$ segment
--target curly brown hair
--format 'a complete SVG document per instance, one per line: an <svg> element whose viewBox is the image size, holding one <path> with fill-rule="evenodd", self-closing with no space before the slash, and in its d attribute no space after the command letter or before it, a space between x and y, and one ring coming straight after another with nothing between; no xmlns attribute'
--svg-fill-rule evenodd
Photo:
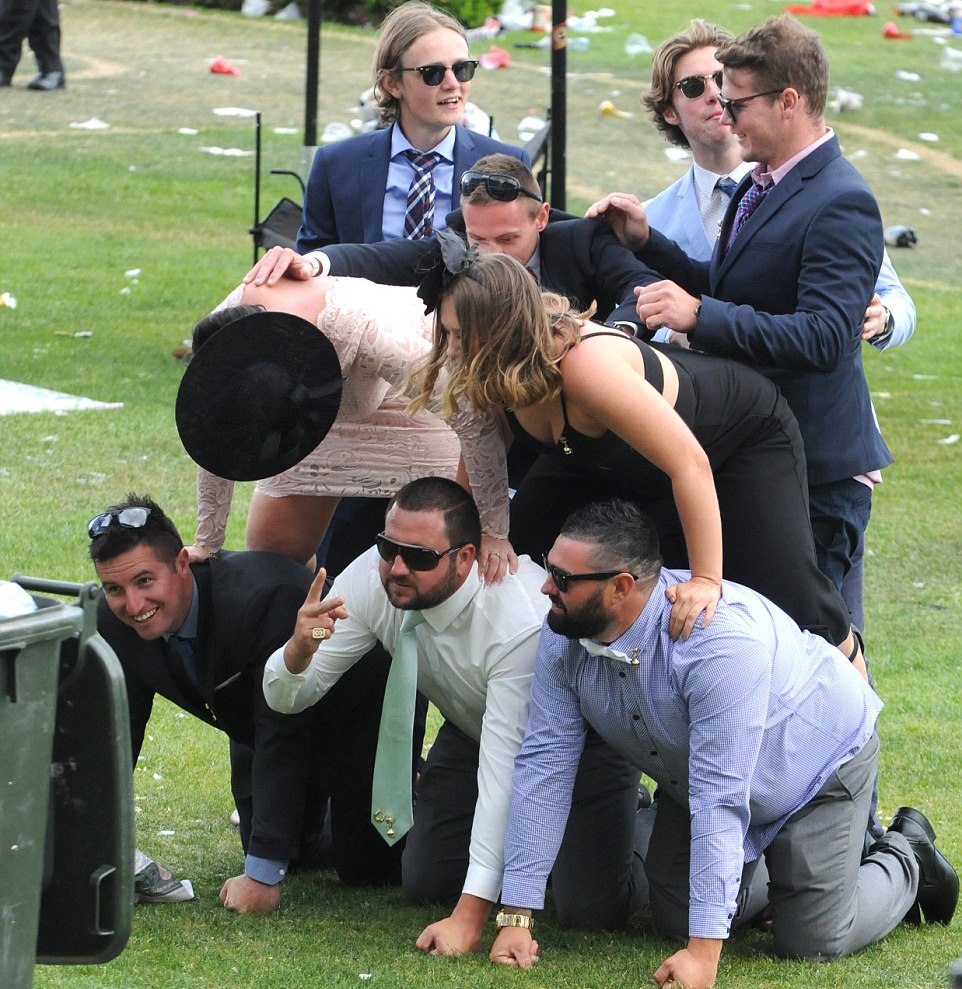
<svg viewBox="0 0 962 989"><path fill-rule="evenodd" d="M641 98L642 105L648 110L656 126L670 143L683 147L689 147L689 141L678 126L667 121L663 113L672 103L675 82L679 81L674 78L677 62L684 56L695 49L719 46L734 39L730 33L700 18L692 19L688 28L668 38L659 45L652 56L650 89Z"/></svg>

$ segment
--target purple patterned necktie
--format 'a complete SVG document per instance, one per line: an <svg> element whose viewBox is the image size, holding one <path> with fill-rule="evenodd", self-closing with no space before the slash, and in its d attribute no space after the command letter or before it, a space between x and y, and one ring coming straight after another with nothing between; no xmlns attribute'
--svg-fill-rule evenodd
<svg viewBox="0 0 962 989"><path fill-rule="evenodd" d="M434 152L422 153L413 149L407 149L403 152L411 162L415 175L408 192L403 235L405 239L418 240L430 235L433 231L433 221L435 201L435 185L432 173L434 168L440 160L440 155Z"/></svg>
<svg viewBox="0 0 962 989"><path fill-rule="evenodd" d="M743 225L754 212L773 186L773 182L763 187L754 181L739 203L736 212L728 239L726 248L730 248L737 234Z"/></svg>

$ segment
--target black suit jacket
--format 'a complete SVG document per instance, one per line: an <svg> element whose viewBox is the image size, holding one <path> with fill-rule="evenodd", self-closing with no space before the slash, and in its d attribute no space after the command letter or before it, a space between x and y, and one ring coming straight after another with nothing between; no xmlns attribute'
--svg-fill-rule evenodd
<svg viewBox="0 0 962 989"><path fill-rule="evenodd" d="M600 320L637 322L633 287L659 281L659 276L622 246L604 221L578 218L554 209L539 239L542 288L568 297L577 308L586 309L593 303L597 303L597 316ZM364 277L382 284L415 285L434 251L434 238L427 238L417 241L400 239L376 244L337 244L323 248L331 262L330 275ZM465 225L461 211L457 210L446 216L447 226L465 235Z"/></svg>
<svg viewBox="0 0 962 989"><path fill-rule="evenodd" d="M113 614L102 596L99 604L98 629L117 655L124 670L129 704L133 759L136 766L155 695L160 694L194 716L225 732L231 739L255 749L250 785L255 809L249 852L265 858L287 859L297 855L303 817L305 778L310 769L305 758L321 704L298 715L282 715L268 708L262 690L263 669L268 656L288 639L312 580L306 568L285 557L260 552L224 553L218 558L191 565L199 596L198 631L194 649L200 687L196 688L168 662L164 640L145 641Z"/></svg>

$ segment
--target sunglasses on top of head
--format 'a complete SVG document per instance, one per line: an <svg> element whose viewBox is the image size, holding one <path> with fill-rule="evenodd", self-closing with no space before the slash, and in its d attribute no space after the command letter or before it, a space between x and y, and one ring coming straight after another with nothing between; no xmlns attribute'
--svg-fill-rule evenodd
<svg viewBox="0 0 962 989"><path fill-rule="evenodd" d="M460 182L460 189L462 197L468 197L477 189L483 185L492 199L502 202L510 202L516 200L521 194L540 203L544 201L541 197L525 189L517 178L507 175L470 170L463 173Z"/></svg>
<svg viewBox="0 0 962 989"><path fill-rule="evenodd" d="M87 527L88 538L93 539L100 535L108 529L114 520L123 528L140 528L145 526L151 510L145 507L129 507L118 511L108 511L100 514L91 519Z"/></svg>
<svg viewBox="0 0 962 989"><path fill-rule="evenodd" d="M542 557L544 568L548 573L558 590L563 593L568 591L570 581L605 581L628 571L624 570L574 574L568 573L549 563L546 554ZM639 579L633 574L629 574L634 580Z"/></svg>
<svg viewBox="0 0 962 989"><path fill-rule="evenodd" d="M462 83L472 80L480 60L474 59L464 59L456 62L450 66L439 63L434 63L413 67L401 67L400 72L415 72L419 73L424 84L432 88L440 86L448 69L451 70L457 82Z"/></svg>
<svg viewBox="0 0 962 989"><path fill-rule="evenodd" d="M674 84L673 89L680 90L683 96L690 100L696 99L703 96L707 87L707 80L713 80L717 89L720 89L723 81L723 73L721 69L705 75L688 76Z"/></svg>
<svg viewBox="0 0 962 989"><path fill-rule="evenodd" d="M455 553L468 544L464 543L452 547L442 552L437 551L432 548L399 542L389 538L383 532L376 537L376 545L380 558L391 565L399 555L406 567L412 571L429 571L435 569L442 559Z"/></svg>

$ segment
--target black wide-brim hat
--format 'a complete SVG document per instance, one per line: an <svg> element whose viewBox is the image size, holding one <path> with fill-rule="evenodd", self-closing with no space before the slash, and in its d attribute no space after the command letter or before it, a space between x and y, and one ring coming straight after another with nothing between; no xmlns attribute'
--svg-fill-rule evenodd
<svg viewBox="0 0 962 989"><path fill-rule="evenodd" d="M186 369L178 393L175 412L178 431L185 448L194 461L216 476L240 481L257 480L283 472L301 461L324 439L339 410L343 376L334 346L313 324L297 316L279 312L258 312L233 321L214 333L196 353Z"/></svg>

